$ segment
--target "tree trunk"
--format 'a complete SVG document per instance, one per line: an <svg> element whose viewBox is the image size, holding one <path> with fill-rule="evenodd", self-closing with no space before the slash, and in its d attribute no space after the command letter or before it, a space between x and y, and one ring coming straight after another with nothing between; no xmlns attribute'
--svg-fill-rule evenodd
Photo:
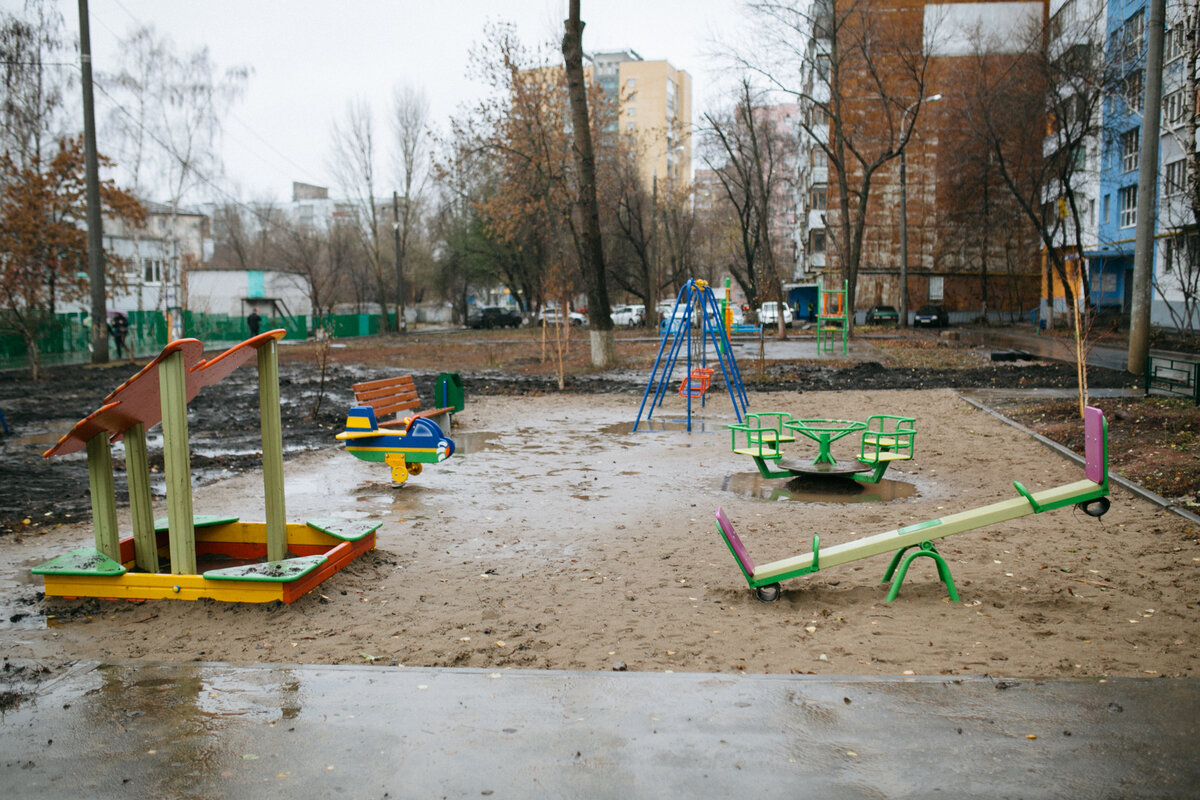
<svg viewBox="0 0 1200 800"><path fill-rule="evenodd" d="M562 45L567 81L574 141L573 154L577 173L578 193L574 206L578 232L576 245L587 288L589 321L591 327L592 365L598 367L609 367L615 364L611 311L607 293L605 267L600 232L596 186L595 158L592 143L582 59L582 35L584 24L580 18L580 0L570 0L569 19L564 22L565 30Z"/></svg>

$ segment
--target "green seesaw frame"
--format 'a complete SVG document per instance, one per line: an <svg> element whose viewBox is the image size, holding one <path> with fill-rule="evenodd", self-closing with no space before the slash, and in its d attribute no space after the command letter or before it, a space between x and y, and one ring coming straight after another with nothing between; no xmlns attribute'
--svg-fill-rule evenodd
<svg viewBox="0 0 1200 800"><path fill-rule="evenodd" d="M723 510L716 509L717 528L749 584L760 600L767 602L779 599L781 581L816 572L822 567L836 566L894 550L894 556L880 583L892 582L886 601L891 602L897 596L910 564L918 557L929 557L936 563L940 580L946 585L950 600L958 602L958 594L946 562L933 545L933 540L1029 515L1075 505L1091 516L1099 517L1108 511L1107 424L1100 408L1087 407L1085 411L1085 479L1034 493L1014 481L1017 497L936 519L924 521L824 549L820 548L819 535L814 535L811 553L755 566Z"/></svg>
<svg viewBox="0 0 1200 800"><path fill-rule="evenodd" d="M751 456L763 478L792 478L802 475L840 475L850 477L863 483L877 484L892 462L912 459L916 433L915 418L891 415L872 415L864 422L837 420L794 419L788 412L757 412L746 414L746 423L727 425L731 432L731 449L734 454ZM820 453L812 463L785 462L782 445L795 442L796 433L817 441ZM829 452L831 442L843 436L860 432L861 436L857 460L837 462Z"/></svg>

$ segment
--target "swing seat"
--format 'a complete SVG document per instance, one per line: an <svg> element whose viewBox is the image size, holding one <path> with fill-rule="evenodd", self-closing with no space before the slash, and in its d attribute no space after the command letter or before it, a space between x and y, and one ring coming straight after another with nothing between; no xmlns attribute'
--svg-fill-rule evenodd
<svg viewBox="0 0 1200 800"><path fill-rule="evenodd" d="M710 387L714 368L695 368L690 375L682 381L678 392L681 397L701 398Z"/></svg>

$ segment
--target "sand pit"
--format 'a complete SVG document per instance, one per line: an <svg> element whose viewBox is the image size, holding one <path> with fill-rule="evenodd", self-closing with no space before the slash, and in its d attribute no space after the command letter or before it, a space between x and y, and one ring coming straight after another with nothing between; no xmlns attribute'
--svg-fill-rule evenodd
<svg viewBox="0 0 1200 800"><path fill-rule="evenodd" d="M471 398L455 421L456 456L393 489L386 469L331 448L298 456L286 462L288 519L327 516L381 520L378 548L293 605L41 600L30 567L55 554L91 543L89 526L63 526L38 535L0 538L0 586L6 599L0 640L8 656L58 662L76 659L295 663L713 672L1065 676L1193 676L1198 663L1196 571L1200 566L1200 530L1114 486L1112 510L1100 521L1068 508L950 537L940 544L963 598L951 604L929 560L917 560L896 603L885 603L883 555L786 582L778 603L756 601L714 529L713 510L723 506L756 559L769 560L805 552L815 532L828 545L1014 496L1013 479L1035 490L1078 480L1082 469L945 390L751 394L751 408L787 410L797 416L863 418L874 413L902 413L918 417L916 458L893 466L887 475L904 491L864 502L803 502L760 481L751 460L730 455L726 424L733 421L727 397L712 401L690 435L667 423L678 409L656 411L653 430L630 433L640 396L630 394ZM196 490L195 511L262 519L261 474L247 473Z"/></svg>

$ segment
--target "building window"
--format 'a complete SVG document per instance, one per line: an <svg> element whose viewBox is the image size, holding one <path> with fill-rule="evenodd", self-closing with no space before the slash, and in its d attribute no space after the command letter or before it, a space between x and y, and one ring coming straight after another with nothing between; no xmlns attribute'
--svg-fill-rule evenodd
<svg viewBox="0 0 1200 800"><path fill-rule="evenodd" d="M626 84L627 88L632 89L636 87L636 78L631 77L627 79Z"/></svg>
<svg viewBox="0 0 1200 800"><path fill-rule="evenodd" d="M812 151L812 165L814 169L820 169L827 168L827 155L824 149L820 147L814 147Z"/></svg>
<svg viewBox="0 0 1200 800"><path fill-rule="evenodd" d="M941 302L944 298L944 278L941 276L931 276L929 280L929 301Z"/></svg>
<svg viewBox="0 0 1200 800"><path fill-rule="evenodd" d="M1166 32L1163 45L1164 49L1163 58L1164 64L1169 63L1183 56L1185 52L1185 27L1181 22L1172 27Z"/></svg>
<svg viewBox="0 0 1200 800"><path fill-rule="evenodd" d="M1126 108L1131 113L1142 113L1144 109L1143 71L1139 69L1128 74L1123 80L1123 96Z"/></svg>
<svg viewBox="0 0 1200 800"><path fill-rule="evenodd" d="M830 62L829 57L825 55L817 56L816 63L816 72L817 76L821 81L828 82L830 75Z"/></svg>
<svg viewBox="0 0 1200 800"><path fill-rule="evenodd" d="M1137 186L1130 186L1120 189L1118 194L1119 202L1119 226L1122 228L1132 227L1136 225L1137 206Z"/></svg>
<svg viewBox="0 0 1200 800"><path fill-rule="evenodd" d="M1167 240L1164 250L1164 273L1171 274L1177 266L1187 275L1195 272L1200 261L1200 237L1196 233L1172 237Z"/></svg>
<svg viewBox="0 0 1200 800"><path fill-rule="evenodd" d="M1164 125L1169 127L1174 126L1182 122L1186 114L1185 103L1185 89L1179 89L1167 95L1163 101L1163 111L1162 120Z"/></svg>
<svg viewBox="0 0 1200 800"><path fill-rule="evenodd" d="M1110 194L1105 194L1102 200L1102 224L1108 224L1110 216Z"/></svg>
<svg viewBox="0 0 1200 800"><path fill-rule="evenodd" d="M1121 136L1121 160L1122 170L1126 172L1137 170L1139 165L1140 135L1140 127L1127 132Z"/></svg>
<svg viewBox="0 0 1200 800"><path fill-rule="evenodd" d="M1183 194L1185 190L1186 178L1186 162L1183 158L1166 165L1164 173L1165 182L1164 191L1167 196L1174 196Z"/></svg>
<svg viewBox="0 0 1200 800"><path fill-rule="evenodd" d="M812 231L810 236L811 242L811 252L814 254L823 254L825 251L826 237L826 231L817 229Z"/></svg>
<svg viewBox="0 0 1200 800"><path fill-rule="evenodd" d="M161 259L157 259L143 258L143 279L145 283L160 283L162 280L162 273L163 263Z"/></svg>
<svg viewBox="0 0 1200 800"><path fill-rule="evenodd" d="M627 123L627 132L634 132L636 129L636 123L632 121Z"/></svg>
<svg viewBox="0 0 1200 800"><path fill-rule="evenodd" d="M1145 37L1145 9L1140 9L1126 21L1121 32L1121 43L1123 50L1122 57L1129 62L1136 61L1141 55Z"/></svg>
<svg viewBox="0 0 1200 800"><path fill-rule="evenodd" d="M811 192L812 204L811 209L820 211L826 209L826 188L823 186L819 187L814 187Z"/></svg>
<svg viewBox="0 0 1200 800"><path fill-rule="evenodd" d="M636 116L637 109L635 106L631 106L626 109L627 116L631 117Z"/></svg>

